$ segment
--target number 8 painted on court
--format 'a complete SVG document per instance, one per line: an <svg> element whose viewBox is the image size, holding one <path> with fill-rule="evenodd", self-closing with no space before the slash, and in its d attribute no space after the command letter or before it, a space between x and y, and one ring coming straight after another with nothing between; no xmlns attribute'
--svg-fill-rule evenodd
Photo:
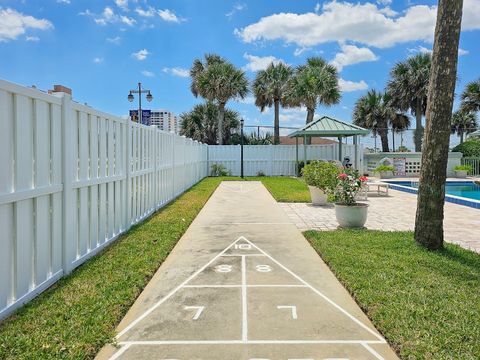
<svg viewBox="0 0 480 360"><path fill-rule="evenodd" d="M262 273L271 272L272 270L272 268L268 265L256 265L256 270L259 272L264 272Z"/></svg>
<svg viewBox="0 0 480 360"><path fill-rule="evenodd" d="M221 273L227 273L232 271L232 265L223 264L215 267L215 271Z"/></svg>

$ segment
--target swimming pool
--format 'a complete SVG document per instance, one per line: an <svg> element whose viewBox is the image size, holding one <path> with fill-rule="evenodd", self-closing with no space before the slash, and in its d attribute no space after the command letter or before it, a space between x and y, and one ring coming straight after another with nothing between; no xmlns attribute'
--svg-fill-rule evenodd
<svg viewBox="0 0 480 360"><path fill-rule="evenodd" d="M446 201L480 209L480 185L472 181L448 181L446 184ZM388 181L392 189L413 193L417 193L418 187L418 182L406 181Z"/></svg>

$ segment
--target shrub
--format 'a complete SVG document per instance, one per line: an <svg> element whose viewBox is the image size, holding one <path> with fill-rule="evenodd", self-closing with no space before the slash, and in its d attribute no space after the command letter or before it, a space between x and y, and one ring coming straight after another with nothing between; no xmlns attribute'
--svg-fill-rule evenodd
<svg viewBox="0 0 480 360"><path fill-rule="evenodd" d="M336 203L343 205L351 206L356 204L355 197L363 185L368 179L364 176L360 176L358 171L353 169L344 169L344 171L338 175L338 182L334 192L334 198Z"/></svg>
<svg viewBox="0 0 480 360"><path fill-rule="evenodd" d="M211 165L211 176L228 176L229 174L229 172L224 165L215 163Z"/></svg>
<svg viewBox="0 0 480 360"><path fill-rule="evenodd" d="M470 165L458 165L454 167L454 171L467 171L469 174L473 172L473 167Z"/></svg>
<svg viewBox="0 0 480 360"><path fill-rule="evenodd" d="M480 139L470 139L458 145L451 150L455 152L460 152L462 153L464 157L480 157Z"/></svg>
<svg viewBox="0 0 480 360"><path fill-rule="evenodd" d="M261 171L258 171L256 176L259 177L264 177L265 175L265 173L264 172L260 170Z"/></svg>
<svg viewBox="0 0 480 360"><path fill-rule="evenodd" d="M394 171L394 167L389 165L380 165L375 168L374 171L377 172L392 172Z"/></svg>
<svg viewBox="0 0 480 360"><path fill-rule="evenodd" d="M332 193L336 186L338 181L337 177L341 170L334 164L329 162L321 161L313 161L306 165L302 170L302 174L307 185L314 186L327 193Z"/></svg>

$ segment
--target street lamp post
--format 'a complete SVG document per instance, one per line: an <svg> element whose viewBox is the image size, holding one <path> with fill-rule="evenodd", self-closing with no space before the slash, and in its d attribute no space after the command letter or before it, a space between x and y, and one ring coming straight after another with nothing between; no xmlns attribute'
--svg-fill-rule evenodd
<svg viewBox="0 0 480 360"><path fill-rule="evenodd" d="M147 101L150 102L153 100L153 97L150 90L142 88L142 85L139 81L138 85L138 89L130 90L127 98L129 102L133 102L134 98L133 94L139 94L138 99L139 97L139 102L138 117L139 123L142 124L142 113L141 102L142 94L147 94L146 97Z"/></svg>
<svg viewBox="0 0 480 360"><path fill-rule="evenodd" d="M244 120L242 119L240 120L241 128L241 177L243 180L244 176L244 155L243 151L244 141L243 129L244 125Z"/></svg>

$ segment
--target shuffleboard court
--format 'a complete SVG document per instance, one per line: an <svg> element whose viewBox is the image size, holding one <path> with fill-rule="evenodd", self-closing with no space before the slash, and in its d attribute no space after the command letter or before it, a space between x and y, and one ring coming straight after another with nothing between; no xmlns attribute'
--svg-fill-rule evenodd
<svg viewBox="0 0 480 360"><path fill-rule="evenodd" d="M342 286L263 186L260 182L223 182L215 192L118 327L117 346L108 346L99 353L98 359L148 359L171 360L212 359L233 360L294 360L399 359Z"/></svg>

